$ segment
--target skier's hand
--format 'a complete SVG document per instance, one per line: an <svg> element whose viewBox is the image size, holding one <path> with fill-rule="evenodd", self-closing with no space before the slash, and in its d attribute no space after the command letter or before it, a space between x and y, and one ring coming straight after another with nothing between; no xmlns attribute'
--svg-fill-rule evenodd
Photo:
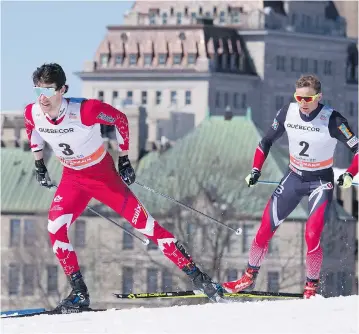
<svg viewBox="0 0 359 334"><path fill-rule="evenodd" d="M352 186L353 178L353 176L348 172L346 172L339 176L339 178L337 180L339 186L343 188L348 188Z"/></svg>
<svg viewBox="0 0 359 334"><path fill-rule="evenodd" d="M121 177L124 182L128 185L130 185L135 182L135 178L136 178L134 169L132 167L127 155L125 156L120 156L118 162L118 170Z"/></svg>
<svg viewBox="0 0 359 334"><path fill-rule="evenodd" d="M43 159L39 159L41 160L35 160L35 165L36 179L39 184L47 188L51 188L53 185L50 178L46 167L44 163Z"/></svg>
<svg viewBox="0 0 359 334"><path fill-rule="evenodd" d="M246 183L247 181L248 187L254 186L257 183L259 178L260 178L261 174L260 170L256 169L258 168L253 168L251 172L245 179Z"/></svg>

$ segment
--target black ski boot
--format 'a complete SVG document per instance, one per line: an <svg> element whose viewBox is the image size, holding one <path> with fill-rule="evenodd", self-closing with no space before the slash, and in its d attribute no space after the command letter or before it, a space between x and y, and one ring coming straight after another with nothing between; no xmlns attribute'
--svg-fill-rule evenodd
<svg viewBox="0 0 359 334"><path fill-rule="evenodd" d="M68 279L72 288L72 290L68 296L60 302L58 306L54 309L60 313L77 313L89 309L90 301L88 290L80 271L78 271L68 276Z"/></svg>
<svg viewBox="0 0 359 334"><path fill-rule="evenodd" d="M194 263L190 263L190 264L184 267L183 270L191 279L196 290L200 290L213 302L225 302L223 296L224 290L220 284L214 282L207 274L202 272Z"/></svg>

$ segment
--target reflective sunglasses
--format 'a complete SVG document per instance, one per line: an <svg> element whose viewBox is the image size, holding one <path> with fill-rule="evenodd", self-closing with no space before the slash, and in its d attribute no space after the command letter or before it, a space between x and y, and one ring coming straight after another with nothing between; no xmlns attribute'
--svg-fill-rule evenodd
<svg viewBox="0 0 359 334"><path fill-rule="evenodd" d="M41 95L43 95L48 98L49 98L55 95L56 93L56 89L52 87L44 88L46 87L36 87L35 85L34 89L35 93L38 99Z"/></svg>
<svg viewBox="0 0 359 334"><path fill-rule="evenodd" d="M314 101L319 95L320 93L317 94L312 96L303 96L297 95L295 92L294 95L295 100L299 103L303 100L308 103L310 103Z"/></svg>

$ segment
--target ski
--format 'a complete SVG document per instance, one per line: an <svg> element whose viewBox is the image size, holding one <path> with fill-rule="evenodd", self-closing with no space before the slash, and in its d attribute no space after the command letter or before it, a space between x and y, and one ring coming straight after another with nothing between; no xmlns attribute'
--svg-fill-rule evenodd
<svg viewBox="0 0 359 334"><path fill-rule="evenodd" d="M187 290L189 291L167 292L145 293L131 293L127 294L113 293L116 298L125 299L138 299L161 298L203 298L208 297L200 291L196 290ZM303 299L303 293L270 292L260 291L256 291L246 292L242 291L237 293L224 293L224 297L229 298L234 298L238 297L243 298L261 298L266 299L271 298L288 299L292 298L297 299Z"/></svg>
<svg viewBox="0 0 359 334"><path fill-rule="evenodd" d="M77 309L69 310L71 309L63 310L44 310L42 311L21 313L21 311L15 311L14 313L8 312L5 314L1 314L1 319L8 318L15 318L30 317L40 315L55 315L74 314L90 312L101 312L111 310L120 310L116 308L108 309L97 309L87 308L85 309Z"/></svg>

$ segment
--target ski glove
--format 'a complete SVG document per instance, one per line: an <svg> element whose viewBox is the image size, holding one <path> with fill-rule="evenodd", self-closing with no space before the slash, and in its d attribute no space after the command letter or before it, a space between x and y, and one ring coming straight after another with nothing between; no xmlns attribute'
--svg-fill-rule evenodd
<svg viewBox="0 0 359 334"><path fill-rule="evenodd" d="M46 167L43 159L39 159L41 160L35 160L35 165L36 179L39 184L47 188L51 188L53 185L50 178Z"/></svg>
<svg viewBox="0 0 359 334"><path fill-rule="evenodd" d="M251 172L245 179L246 183L247 181L248 187L254 186L257 183L259 178L260 178L261 174L260 170L256 169L258 168L253 168Z"/></svg>
<svg viewBox="0 0 359 334"><path fill-rule="evenodd" d="M130 185L135 182L135 178L136 178L134 169L132 167L127 155L125 156L120 156L118 162L118 170L121 177L124 182L128 185Z"/></svg>
<svg viewBox="0 0 359 334"><path fill-rule="evenodd" d="M339 176L339 178L337 180L339 186L343 188L347 188L351 187L353 181L353 177L350 173L346 172Z"/></svg>

